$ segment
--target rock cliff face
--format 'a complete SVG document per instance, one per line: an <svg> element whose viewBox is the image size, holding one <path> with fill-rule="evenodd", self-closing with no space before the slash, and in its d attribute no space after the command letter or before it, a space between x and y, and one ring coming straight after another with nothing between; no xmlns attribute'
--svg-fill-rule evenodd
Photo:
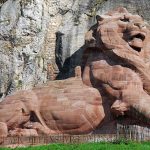
<svg viewBox="0 0 150 150"><path fill-rule="evenodd" d="M141 15L148 21L150 20L150 4L149 0L77 0L5 0L1 0L0 3L0 97L7 95L15 90L24 89L29 89L38 83L42 83L48 80L53 80L57 73L59 72L57 79L68 77L72 75L75 66L81 64L81 60L82 52L84 48L84 36L87 31L95 22L95 18L96 14L103 14L109 10L119 6L123 6L127 8L131 13L137 13Z"/></svg>
<svg viewBox="0 0 150 150"><path fill-rule="evenodd" d="M55 42L56 38L55 33L58 27L61 22L61 15L58 14L59 9L60 5L63 10L70 6L64 1L62 5L60 1L32 0L8 0L6 1L1 1L0 18L0 63L1 68L0 81L0 92L2 97L10 93L14 90L19 89L28 89L32 87L36 84L46 82L47 79L52 79L56 69L55 60Z"/></svg>

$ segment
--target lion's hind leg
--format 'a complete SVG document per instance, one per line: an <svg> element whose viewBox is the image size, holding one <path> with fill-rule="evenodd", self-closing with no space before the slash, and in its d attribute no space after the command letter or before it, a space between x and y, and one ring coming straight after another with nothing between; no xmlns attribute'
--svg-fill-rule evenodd
<svg viewBox="0 0 150 150"><path fill-rule="evenodd" d="M30 121L25 124L24 125L25 128L32 129L36 129L38 132L43 133L48 135L53 134L59 133L58 132L58 131L51 130L46 124L39 111L37 110L33 111L31 111L31 116L32 120L31 118Z"/></svg>
<svg viewBox="0 0 150 150"><path fill-rule="evenodd" d="M24 123L24 127L29 129L33 129L37 130L38 134L44 134L48 135L52 134L56 134L56 131L51 130L47 127L46 129L41 123L37 122L29 122L25 124Z"/></svg>
<svg viewBox="0 0 150 150"><path fill-rule="evenodd" d="M9 136L23 136L27 137L32 136L38 136L38 134L36 130L34 129L27 129L15 128L17 129L11 130L9 132Z"/></svg>

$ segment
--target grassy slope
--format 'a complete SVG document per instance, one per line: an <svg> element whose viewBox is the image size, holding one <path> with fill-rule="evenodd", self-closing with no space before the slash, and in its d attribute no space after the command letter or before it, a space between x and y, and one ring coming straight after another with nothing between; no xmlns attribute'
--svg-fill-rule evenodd
<svg viewBox="0 0 150 150"><path fill-rule="evenodd" d="M72 144L67 145L63 144L53 144L45 146L30 147L24 148L15 148L15 150L150 150L150 142L140 143L133 143L129 142L131 143L122 143L118 144L108 143L94 143L82 144L76 145L78 144L74 144L70 145ZM0 148L0 150L11 150L8 148Z"/></svg>

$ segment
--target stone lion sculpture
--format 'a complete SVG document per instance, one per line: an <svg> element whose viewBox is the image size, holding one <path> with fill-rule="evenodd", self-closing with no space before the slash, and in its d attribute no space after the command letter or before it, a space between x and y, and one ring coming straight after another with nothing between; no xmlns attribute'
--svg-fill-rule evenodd
<svg viewBox="0 0 150 150"><path fill-rule="evenodd" d="M85 50L83 54L83 63L82 74L79 66L75 71L75 77L59 81L51 81L45 85L34 88L32 90L20 91L6 97L3 102L0 103L0 136L37 136L40 134L84 134L96 130L100 133L114 133L116 130L116 124L118 121L118 117L122 116L121 121L128 124L137 124L149 127L150 111L150 61L150 44L149 40L150 32L148 25L143 20L140 16L131 14L124 8L119 8L106 14L101 16L97 16L97 24L92 27L86 34L85 40L87 48Z"/></svg>
<svg viewBox="0 0 150 150"><path fill-rule="evenodd" d="M97 88L100 92L102 97L103 105L105 113L104 125L108 128L108 124L115 123L116 119L112 114L116 116L124 116L124 121L127 123L144 125L149 126L150 124L150 43L149 41L150 37L150 33L149 26L144 22L143 18L138 15L133 15L124 8L118 8L117 10L111 11L104 15L97 16L97 24L92 27L86 34L86 40L87 48L84 53L83 62L84 66L83 73L83 81L86 85Z"/></svg>

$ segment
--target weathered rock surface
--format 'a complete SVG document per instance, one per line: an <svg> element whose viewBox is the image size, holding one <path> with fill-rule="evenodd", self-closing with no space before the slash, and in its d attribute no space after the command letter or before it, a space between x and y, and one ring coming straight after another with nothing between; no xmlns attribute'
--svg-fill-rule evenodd
<svg viewBox="0 0 150 150"><path fill-rule="evenodd" d="M127 8L130 12L142 15L146 20L150 20L149 16L150 10L149 0L87 0L40 0L2 0L0 3L0 67L0 97L4 97L9 94L16 90L21 89L29 89L39 83L44 83L48 80L53 80L56 74L60 71L58 78L62 79L73 75L74 67L81 64L82 53L84 49L84 35L87 30L95 23L95 18L96 14L103 14L110 10L115 8L119 6L123 6ZM56 61L55 58L55 48L56 50Z"/></svg>
<svg viewBox="0 0 150 150"><path fill-rule="evenodd" d="M39 83L45 83L48 79L53 80L54 77L57 70L57 67L55 61L55 45L56 37L55 32L57 32L59 24L60 26L62 16L58 13L60 9L64 10L70 8L72 3L67 0L62 2L58 0L59 1L35 0L7 0L5 1L0 1L0 47L0 70L1 68L0 77L0 95L4 97L4 96L9 94L13 91L20 89L30 89L35 85Z"/></svg>
<svg viewBox="0 0 150 150"><path fill-rule="evenodd" d="M126 8L127 8L127 10L133 14L138 14L143 17L143 18L149 22L150 18L149 13L150 15L150 1L148 0L96 0L81 0L77 1L74 1L74 3L71 9L67 13L63 15L63 17L61 25L58 29L58 36L57 45L56 49L58 54L56 57L58 62L59 68L60 69L62 73L59 74L59 78L65 78L72 75L73 73L74 67L77 65L81 65L81 60L82 54L85 48L84 41L84 37L87 30L89 30L92 25L96 23L96 15L99 15L107 13L109 11L122 6Z"/></svg>

